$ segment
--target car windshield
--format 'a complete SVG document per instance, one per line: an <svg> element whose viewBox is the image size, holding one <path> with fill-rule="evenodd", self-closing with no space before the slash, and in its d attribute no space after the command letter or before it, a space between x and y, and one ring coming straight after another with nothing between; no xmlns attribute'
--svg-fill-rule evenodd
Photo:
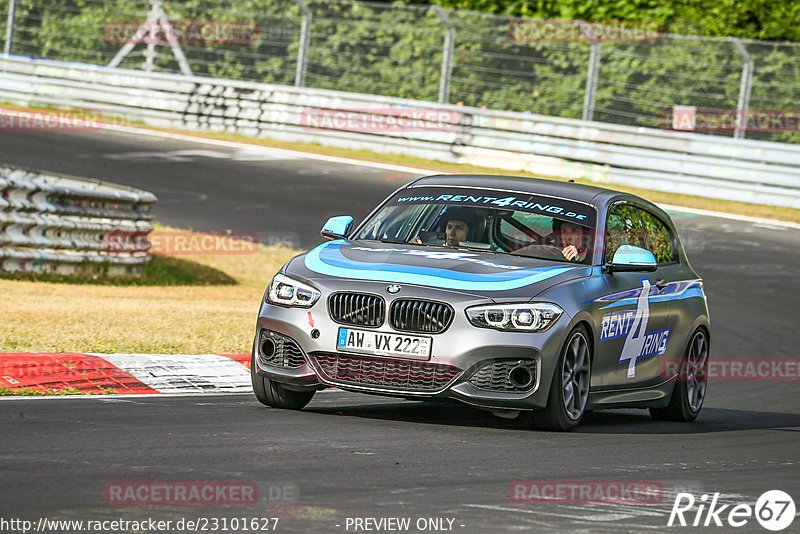
<svg viewBox="0 0 800 534"><path fill-rule="evenodd" d="M423 194L414 189L400 191L366 222L353 239L409 244L431 247L448 247L533 257L557 261L590 262L596 223L596 212L593 207L575 201L538 196L534 194L478 189L444 188L419 188Z"/></svg>

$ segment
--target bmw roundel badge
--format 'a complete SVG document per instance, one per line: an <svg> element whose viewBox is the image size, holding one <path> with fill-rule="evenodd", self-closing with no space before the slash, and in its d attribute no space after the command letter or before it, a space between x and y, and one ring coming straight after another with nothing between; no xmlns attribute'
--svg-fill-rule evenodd
<svg viewBox="0 0 800 534"><path fill-rule="evenodd" d="M401 290L401 286L396 284L394 284L387 287L387 292L391 294L395 294L400 292Z"/></svg>

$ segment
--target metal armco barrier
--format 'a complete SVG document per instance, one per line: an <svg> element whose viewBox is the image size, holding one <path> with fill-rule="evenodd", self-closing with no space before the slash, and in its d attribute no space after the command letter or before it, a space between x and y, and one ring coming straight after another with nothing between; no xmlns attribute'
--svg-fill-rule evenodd
<svg viewBox="0 0 800 534"><path fill-rule="evenodd" d="M149 211L156 198L152 193L99 181L5 166L0 166L0 270L11 271L54 272L61 274L80 272L114 275L138 275L150 258L147 235L153 228Z"/></svg>
<svg viewBox="0 0 800 534"><path fill-rule="evenodd" d="M550 177L587 179L600 183L627 185L655 190L800 209L800 146L796 145L675 132L602 123L325 90L116 69L11 56L0 61L0 99L26 105L62 105L94 110L107 120L116 116L158 127L238 133L251 136L397 154L516 171L524 170Z"/></svg>

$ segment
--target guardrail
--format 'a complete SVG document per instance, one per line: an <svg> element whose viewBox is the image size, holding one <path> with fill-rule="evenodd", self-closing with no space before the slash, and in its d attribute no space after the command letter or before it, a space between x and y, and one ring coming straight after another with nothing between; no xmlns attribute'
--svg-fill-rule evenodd
<svg viewBox="0 0 800 534"><path fill-rule="evenodd" d="M0 99L27 105L61 105L95 110L106 120L120 117L158 127L233 132L258 137L392 153L515 171L523 170L550 177L575 178L713 198L796 208L800 209L800 146L795 145L634 127L343 92L118 69L27 58L15 57L0 60Z"/></svg>
<svg viewBox="0 0 800 534"><path fill-rule="evenodd" d="M152 193L93 180L0 165L0 270L11 271L53 272L63 274L79 272L115 275L139 275L150 258L147 235L153 228L149 211L156 198Z"/></svg>

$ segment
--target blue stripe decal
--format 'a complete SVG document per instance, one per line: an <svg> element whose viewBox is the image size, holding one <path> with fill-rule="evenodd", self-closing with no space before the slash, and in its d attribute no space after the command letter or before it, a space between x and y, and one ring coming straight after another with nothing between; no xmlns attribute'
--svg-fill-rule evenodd
<svg viewBox="0 0 800 534"><path fill-rule="evenodd" d="M308 253L305 258L305 265L309 270L322 274L359 280L406 283L451 289L468 290L495 290L499 291L520 288L567 272L575 268L571 266L563 267L547 267L534 269L504 270L489 274L481 274L467 273L440 268L380 263L366 263L360 264L343 256L339 250L341 242L337 240L319 246Z"/></svg>
<svg viewBox="0 0 800 534"><path fill-rule="evenodd" d="M649 300L651 303L656 302L664 302L676 300L681 300L696 297L705 298L703 290L699 281L692 281L688 283L684 281L669 284L662 294L655 293L650 295ZM638 296L632 296L627 298L623 298L600 308L602 310L624 306L631 306L636 304ZM613 299L615 295L610 295L590 302L594 302ZM637 293L641 292L640 288Z"/></svg>
<svg viewBox="0 0 800 534"><path fill-rule="evenodd" d="M346 347L347 340L348 330L347 328L340 328L338 337L337 342L337 347Z"/></svg>

